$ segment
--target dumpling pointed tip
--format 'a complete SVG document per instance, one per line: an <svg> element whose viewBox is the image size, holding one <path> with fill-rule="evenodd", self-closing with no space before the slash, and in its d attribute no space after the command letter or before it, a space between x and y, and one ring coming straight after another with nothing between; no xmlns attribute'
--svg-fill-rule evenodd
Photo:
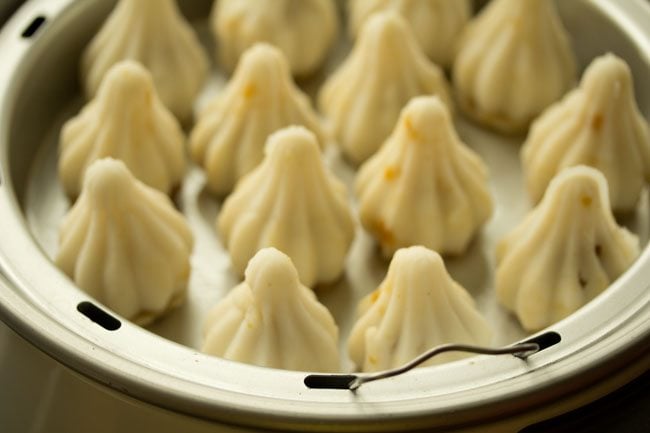
<svg viewBox="0 0 650 433"><path fill-rule="evenodd" d="M423 246L412 246L397 250L391 262L391 266L395 263L395 266L414 266L434 269L439 270L444 270L445 268L444 262L439 253Z"/></svg>
<svg viewBox="0 0 650 433"><path fill-rule="evenodd" d="M397 11L390 10L374 13L363 25L361 31L360 36L362 39L366 38L375 39L381 46L384 41L399 38L409 31L408 25L405 20Z"/></svg>
<svg viewBox="0 0 650 433"><path fill-rule="evenodd" d="M122 161L111 158L104 158L96 161L89 166L84 176L84 191L101 201L118 194L123 194L135 181L135 179L127 167Z"/></svg>
<svg viewBox="0 0 650 433"><path fill-rule="evenodd" d="M257 42L248 49L242 54L242 61L246 61L252 59L264 59L268 60L273 59L283 58L282 52L276 47L266 42Z"/></svg>
<svg viewBox="0 0 650 433"><path fill-rule="evenodd" d="M106 92L112 94L120 94L132 98L144 93L150 93L153 89L153 80L149 71L138 62L131 60L127 60L117 63L108 70L100 88L99 93Z"/></svg>
<svg viewBox="0 0 650 433"><path fill-rule="evenodd" d="M604 206L609 210L608 185L605 176L598 170L591 167L581 165L565 169L555 176L551 182L545 194L545 198L549 199L559 196L569 196L576 200L576 203L587 209L598 206Z"/></svg>
<svg viewBox="0 0 650 433"><path fill-rule="evenodd" d="M438 95L427 95L423 96L417 96L411 99L406 106L404 110L414 111L412 110L424 111L428 111L439 115L443 113L448 113L448 110L445 104L442 100Z"/></svg>
<svg viewBox="0 0 650 433"><path fill-rule="evenodd" d="M261 73L267 76L269 69L278 69L286 72L290 77L288 62L285 56L279 49L272 45L264 42L258 42L244 52L241 57L235 74L257 74Z"/></svg>
<svg viewBox="0 0 650 433"><path fill-rule="evenodd" d="M625 83L630 83L632 79L630 69L626 62L612 53L608 53L597 58L592 62L584 73L583 86L591 91L600 92L604 89L611 88L613 84L615 87Z"/></svg>
<svg viewBox="0 0 650 433"><path fill-rule="evenodd" d="M591 66L595 69L599 68L604 69L606 68L613 71L617 71L621 72L625 71L629 71L629 67L625 61L616 55L610 52L600 56L593 60Z"/></svg>
<svg viewBox="0 0 650 433"><path fill-rule="evenodd" d="M314 156L319 157L320 149L318 144L318 140L315 134L306 128L301 126L290 126L277 131L270 135L265 146L265 150L268 155L273 158L279 158L283 160L287 160L292 159L302 161Z"/></svg>
<svg viewBox="0 0 650 433"><path fill-rule="evenodd" d="M259 296L266 294L272 295L279 290L284 291L300 285L298 274L296 269L290 257L272 246L258 251L249 262L245 272L245 280L253 291Z"/></svg>
<svg viewBox="0 0 650 433"><path fill-rule="evenodd" d="M402 119L403 125L408 131L410 136L417 137L424 135L439 126L447 124L451 122L449 112L443 101L437 96L420 96L412 99L402 111Z"/></svg>

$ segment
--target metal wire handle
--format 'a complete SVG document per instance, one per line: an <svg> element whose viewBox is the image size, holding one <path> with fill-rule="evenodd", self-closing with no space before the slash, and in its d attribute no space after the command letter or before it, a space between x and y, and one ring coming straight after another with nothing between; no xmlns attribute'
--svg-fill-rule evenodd
<svg viewBox="0 0 650 433"><path fill-rule="evenodd" d="M498 348L491 348L478 346L459 344L448 344L437 346L422 354L402 366L372 374L356 375L310 375L305 378L305 385L311 388L336 389L347 389L355 392L359 387L366 383L400 375L414 368L435 356L443 353L456 351L488 355L496 355L511 354L518 358L523 360L540 350L540 344L532 342L526 342L506 347Z"/></svg>

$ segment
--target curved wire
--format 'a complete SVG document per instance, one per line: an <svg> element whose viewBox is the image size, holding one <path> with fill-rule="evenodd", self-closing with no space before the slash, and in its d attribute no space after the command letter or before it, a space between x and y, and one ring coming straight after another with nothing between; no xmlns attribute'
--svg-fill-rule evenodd
<svg viewBox="0 0 650 433"><path fill-rule="evenodd" d="M413 360L399 367L373 374L355 376L348 384L347 388L352 391L356 390L362 385L369 382L396 376L404 373L427 361L435 356L446 352L457 351L488 355L494 355L511 354L520 359L524 359L540 350L539 344L535 343L522 343L511 346L500 348L490 348L478 346L459 344L448 344L437 346L413 359Z"/></svg>

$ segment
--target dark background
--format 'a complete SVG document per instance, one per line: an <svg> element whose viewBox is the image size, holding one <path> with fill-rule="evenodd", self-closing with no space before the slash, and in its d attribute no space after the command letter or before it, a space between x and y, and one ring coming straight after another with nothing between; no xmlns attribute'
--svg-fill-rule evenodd
<svg viewBox="0 0 650 433"><path fill-rule="evenodd" d="M598 433L602 432L623 433L637 433L650 432L650 371L646 371L642 376L605 397L588 405L558 417L523 429L520 433L566 433L589 432Z"/></svg>

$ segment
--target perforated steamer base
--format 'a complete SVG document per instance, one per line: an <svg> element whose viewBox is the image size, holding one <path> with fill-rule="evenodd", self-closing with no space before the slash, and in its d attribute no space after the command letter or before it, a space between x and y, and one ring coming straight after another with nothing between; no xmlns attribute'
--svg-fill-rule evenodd
<svg viewBox="0 0 650 433"><path fill-rule="evenodd" d="M2 96L0 116L1 175L0 216L2 222L0 260L3 278L0 300L3 319L40 347L74 369L125 394L173 410L225 422L296 429L386 430L420 426L469 424L524 411L599 379L642 352L648 335L648 249L631 270L598 299L568 319L550 328L562 335L562 342L531 358L527 364L515 359L478 357L432 369L421 369L408 375L368 386L357 393L307 390L302 382L305 374L263 369L224 361L197 353L203 314L236 282L213 226L219 204L203 190L203 177L196 168L187 176L178 202L195 229L196 243L188 304L144 331L123 320L120 328L112 333L91 322L75 309L81 301L94 302L73 286L49 261L56 248L57 226L68 205L56 180L56 140L61 123L79 109L75 78L79 52L111 7L103 2L36 1L25 6L2 35L0 48L9 55L7 65L0 73ZM463 140L480 153L491 169L491 186L497 206L494 217L464 257L447 260L452 275L470 291L497 332L495 344L511 343L525 335L515 321L495 303L492 286L493 244L530 209L519 180L518 139L505 140L459 119L458 124ZM650 105L650 93L644 78L649 73L648 36L635 20L650 16L641 2L629 2L625 8L606 1L560 2L562 14L573 39L582 66L595 56L610 49L628 60L635 75L637 98L647 116ZM352 323L357 300L375 287L385 274L386 264L378 258L371 239L360 230L349 259L345 280L319 291L319 298L332 310L344 339ZM648 236L648 199L644 196L636 217L627 221L646 243ZM328 149L327 162L349 184L354 174L333 148ZM48 20L33 38L21 39L19 34L39 12ZM198 1L184 4L189 17L205 15L210 3ZM223 82L216 77L205 98ZM574 381L558 387L568 377ZM594 31L603 37L596 41Z"/></svg>

